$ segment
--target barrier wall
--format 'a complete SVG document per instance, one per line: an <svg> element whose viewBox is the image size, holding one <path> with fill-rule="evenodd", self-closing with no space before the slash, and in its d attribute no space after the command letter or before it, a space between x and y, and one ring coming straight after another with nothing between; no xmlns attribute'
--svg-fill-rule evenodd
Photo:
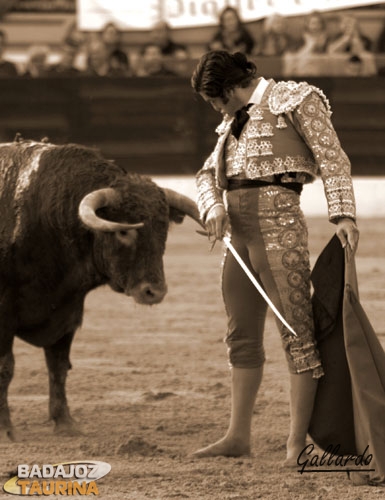
<svg viewBox="0 0 385 500"><path fill-rule="evenodd" d="M47 136L52 143L76 142L100 149L107 158L114 159L128 170L154 175L175 174L191 174L198 170L216 140L214 129L221 117L192 92L188 80L174 77L144 79L136 78L129 79L91 78L82 77L73 79L67 78L0 80L0 141L12 141L18 131L25 138L38 140ZM307 80L321 88L329 98L333 111L332 119L343 146L351 160L353 175L383 175L385 171L385 106L384 77L369 78L320 78Z"/></svg>

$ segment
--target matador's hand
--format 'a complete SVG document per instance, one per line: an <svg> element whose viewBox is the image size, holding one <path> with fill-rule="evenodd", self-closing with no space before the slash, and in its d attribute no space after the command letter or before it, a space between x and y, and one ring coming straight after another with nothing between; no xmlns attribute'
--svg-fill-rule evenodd
<svg viewBox="0 0 385 500"><path fill-rule="evenodd" d="M352 219L348 218L343 218L338 221L336 233L341 242L341 243L344 248L347 247L348 253L348 258L356 252L359 238L359 231L355 223Z"/></svg>
<svg viewBox="0 0 385 500"><path fill-rule="evenodd" d="M226 231L229 224L229 219L227 213L223 204L219 204L212 207L209 212L206 219L206 228L209 234L209 239L212 235L217 239L222 239Z"/></svg>

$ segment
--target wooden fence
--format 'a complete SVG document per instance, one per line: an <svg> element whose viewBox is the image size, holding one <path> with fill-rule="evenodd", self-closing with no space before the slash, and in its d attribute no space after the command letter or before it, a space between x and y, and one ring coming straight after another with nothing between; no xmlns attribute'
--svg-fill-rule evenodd
<svg viewBox="0 0 385 500"><path fill-rule="evenodd" d="M209 153L216 139L214 129L220 118L199 96L193 95L188 79L171 77L142 79L138 78L122 79L78 77L73 79L67 78L0 80L0 141L5 142L12 140L18 131L23 137L36 140L47 136L51 142L63 143L74 142L98 148L108 158L114 159L128 170L154 175L171 174L191 174L199 169L204 159ZM332 119L343 146L350 158L354 175L382 175L385 171L385 104L384 77L369 78L320 78L307 80L323 89L330 101L333 111Z"/></svg>

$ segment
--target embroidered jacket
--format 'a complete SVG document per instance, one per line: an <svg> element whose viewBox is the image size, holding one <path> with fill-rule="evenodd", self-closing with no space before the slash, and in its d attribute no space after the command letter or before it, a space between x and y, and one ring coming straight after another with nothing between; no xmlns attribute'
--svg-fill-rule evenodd
<svg viewBox="0 0 385 500"><path fill-rule="evenodd" d="M355 218L355 203L352 183L350 162L341 145L330 119L331 110L327 99L321 90L305 82L296 83L291 81L276 83L271 79L261 102L252 106L249 110L250 118L246 124L238 140L230 133L232 118L226 116L216 130L219 136L216 146L201 170L197 173L198 205L203 221L209 210L215 205L223 202L222 195L227 186L227 179L231 177L269 180L276 174L283 174L282 182L290 181L310 183L319 175L323 180L330 221L335 221L342 217Z"/></svg>

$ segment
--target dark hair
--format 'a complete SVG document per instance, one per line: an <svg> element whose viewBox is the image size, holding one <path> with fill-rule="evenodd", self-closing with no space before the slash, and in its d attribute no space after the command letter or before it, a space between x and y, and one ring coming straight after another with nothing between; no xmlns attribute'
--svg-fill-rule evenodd
<svg viewBox="0 0 385 500"><path fill-rule="evenodd" d="M110 54L110 58L112 58L121 63L123 63L127 62L127 56L125 52L119 49L114 49Z"/></svg>
<svg viewBox="0 0 385 500"><path fill-rule="evenodd" d="M121 31L114 22L110 21L104 24L100 31L101 33L105 31L110 27L112 27L116 32L121 33Z"/></svg>
<svg viewBox="0 0 385 500"><path fill-rule="evenodd" d="M224 25L224 18L227 13L230 12L234 14L236 18L238 23L238 27L241 27L243 24L238 11L236 8L230 6L226 6L221 12L219 16L219 24L222 29Z"/></svg>
<svg viewBox="0 0 385 500"><path fill-rule="evenodd" d="M327 25L326 20L322 13L320 11L314 10L305 16L305 30L307 30L309 25L309 23L312 18L316 18L320 21L321 27L324 31L325 30Z"/></svg>
<svg viewBox="0 0 385 500"><path fill-rule="evenodd" d="M256 76L257 68L255 64L247 59L245 55L239 52L232 54L226 51L218 50L220 51L210 51L202 56L191 78L191 85L196 93L204 92L208 96L212 98L226 98L227 93L237 87L246 88Z"/></svg>
<svg viewBox="0 0 385 500"><path fill-rule="evenodd" d="M140 48L139 54L142 56L144 56L145 55L148 48L150 48L154 47L158 49L161 54L161 49L159 45L151 42L144 45Z"/></svg>

